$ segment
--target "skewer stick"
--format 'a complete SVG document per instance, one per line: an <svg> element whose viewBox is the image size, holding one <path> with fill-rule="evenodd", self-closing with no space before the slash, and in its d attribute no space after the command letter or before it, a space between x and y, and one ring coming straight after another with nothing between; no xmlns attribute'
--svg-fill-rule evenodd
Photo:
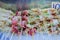
<svg viewBox="0 0 60 40"><path fill-rule="evenodd" d="M14 32L13 32L11 36L10 40L12 40L12 39Z"/></svg>
<svg viewBox="0 0 60 40"><path fill-rule="evenodd" d="M21 37L19 36L22 35L23 31L23 28L21 28L21 34L19 35L18 40L20 40Z"/></svg>
<svg viewBox="0 0 60 40"><path fill-rule="evenodd" d="M34 33L32 33L32 40L34 40Z"/></svg>
<svg viewBox="0 0 60 40"><path fill-rule="evenodd" d="M5 35L4 33L1 39L2 40L3 40L3 39Z"/></svg>
<svg viewBox="0 0 60 40"><path fill-rule="evenodd" d="M23 31L23 28L21 28L21 32L22 33L18 36L18 40L22 39L21 38L21 36L19 36L22 35Z"/></svg>
<svg viewBox="0 0 60 40"><path fill-rule="evenodd" d="M5 36L5 34L3 34L1 40L3 40L3 39ZM6 32L5 30L4 32ZM2 30L2 29L1 28L1 30ZM5 39L6 39L6 38L5 37Z"/></svg>
<svg viewBox="0 0 60 40"><path fill-rule="evenodd" d="M23 29L21 27L21 34L18 35L18 40L20 40L21 36L19 35L22 35L22 31Z"/></svg>
<svg viewBox="0 0 60 40"><path fill-rule="evenodd" d="M3 34L1 40L3 40L3 39L5 35L6 34ZM2 30L3 31L1 27L0 30ZM3 33L3 32L2 31L2 33Z"/></svg>
<svg viewBox="0 0 60 40"><path fill-rule="evenodd" d="M19 36L22 35L18 33L18 40L20 40L21 37Z"/></svg>
<svg viewBox="0 0 60 40"><path fill-rule="evenodd" d="M19 33L18 38L18 40L20 40L21 37Z"/></svg>
<svg viewBox="0 0 60 40"><path fill-rule="evenodd" d="M3 39L5 36L5 34L3 34L1 40L3 40ZM6 32L1 29L3 32L1 33L3 33Z"/></svg>
<svg viewBox="0 0 60 40"><path fill-rule="evenodd" d="M32 40L34 40L34 33L33 33L32 34ZM34 31L32 29L32 32ZM32 28L32 26L30 27Z"/></svg>
<svg viewBox="0 0 60 40"><path fill-rule="evenodd" d="M11 29L10 29L6 37L5 38L5 40L6 40L7 37L9 36Z"/></svg>
<svg viewBox="0 0 60 40"><path fill-rule="evenodd" d="M27 30L26 32L27 37L26 40L27 40L28 36Z"/></svg>

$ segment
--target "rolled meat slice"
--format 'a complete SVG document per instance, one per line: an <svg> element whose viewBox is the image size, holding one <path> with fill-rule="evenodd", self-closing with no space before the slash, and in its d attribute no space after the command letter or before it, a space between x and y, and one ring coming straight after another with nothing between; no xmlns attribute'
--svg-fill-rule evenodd
<svg viewBox="0 0 60 40"><path fill-rule="evenodd" d="M36 28L33 28L29 30L28 33L28 34L32 36L33 35L36 33Z"/></svg>
<svg viewBox="0 0 60 40"><path fill-rule="evenodd" d="M25 9L22 13L22 15L28 15L28 11L26 10Z"/></svg>
<svg viewBox="0 0 60 40"><path fill-rule="evenodd" d="M16 20L12 20L12 24L15 25L17 25L17 21Z"/></svg>
<svg viewBox="0 0 60 40"><path fill-rule="evenodd" d="M18 35L19 30L18 32L18 27L14 25L12 25L12 31L13 33L17 33Z"/></svg>
<svg viewBox="0 0 60 40"><path fill-rule="evenodd" d="M12 24L15 25L18 23L18 17L16 16L15 15L12 19Z"/></svg>
<svg viewBox="0 0 60 40"><path fill-rule="evenodd" d="M29 18L25 15L26 16L22 16L22 20L23 20L27 21L28 19Z"/></svg>

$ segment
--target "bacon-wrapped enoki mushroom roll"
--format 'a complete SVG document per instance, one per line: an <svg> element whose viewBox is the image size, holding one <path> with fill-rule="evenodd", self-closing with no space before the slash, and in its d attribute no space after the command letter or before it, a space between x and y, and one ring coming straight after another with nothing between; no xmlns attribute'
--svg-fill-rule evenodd
<svg viewBox="0 0 60 40"><path fill-rule="evenodd" d="M29 35L33 36L36 32L37 28L36 30L36 27L33 28L28 31L28 32Z"/></svg>
<svg viewBox="0 0 60 40"><path fill-rule="evenodd" d="M13 33L18 33L18 27L17 29L18 25L17 27L18 24L18 20L12 19L12 28L11 26L12 30Z"/></svg>
<svg viewBox="0 0 60 40"><path fill-rule="evenodd" d="M20 13L16 13L16 15L12 17L12 25L11 23L12 32L15 33L19 34L20 32L19 28L20 29L19 21L20 23L21 21L21 15L17 15Z"/></svg>

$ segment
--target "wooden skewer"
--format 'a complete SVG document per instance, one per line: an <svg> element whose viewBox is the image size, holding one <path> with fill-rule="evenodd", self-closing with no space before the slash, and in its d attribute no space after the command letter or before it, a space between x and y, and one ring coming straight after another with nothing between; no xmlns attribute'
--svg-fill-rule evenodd
<svg viewBox="0 0 60 40"><path fill-rule="evenodd" d="M10 29L6 37L5 38L5 40L6 40L7 37L9 36L11 29Z"/></svg>
<svg viewBox="0 0 60 40"><path fill-rule="evenodd" d="M4 33L1 39L2 40L3 40L3 39L5 35Z"/></svg>
<svg viewBox="0 0 60 40"><path fill-rule="evenodd" d="M4 32L2 32L3 34L1 40L3 40L4 36L5 38L4 30L0 29ZM3 27L2 26L2 28L3 28Z"/></svg>
<svg viewBox="0 0 60 40"><path fill-rule="evenodd" d="M19 36L23 33L19 34L18 32L18 40L20 40L21 37ZM22 29L21 30L22 32Z"/></svg>
<svg viewBox="0 0 60 40"><path fill-rule="evenodd" d="M19 34L18 40L20 40L20 36Z"/></svg>
<svg viewBox="0 0 60 40"><path fill-rule="evenodd" d="M12 40L12 39L14 32L13 32L11 36L10 40Z"/></svg>
<svg viewBox="0 0 60 40"><path fill-rule="evenodd" d="M34 40L34 33L32 33L32 40Z"/></svg>
<svg viewBox="0 0 60 40"><path fill-rule="evenodd" d="M27 38L28 38L28 33L26 31ZM27 39L26 39L26 40L27 40Z"/></svg>
<svg viewBox="0 0 60 40"><path fill-rule="evenodd" d="M19 36L22 35L23 31L23 28L21 28L21 32L22 33L18 36L18 40L22 39L21 38L21 36Z"/></svg>

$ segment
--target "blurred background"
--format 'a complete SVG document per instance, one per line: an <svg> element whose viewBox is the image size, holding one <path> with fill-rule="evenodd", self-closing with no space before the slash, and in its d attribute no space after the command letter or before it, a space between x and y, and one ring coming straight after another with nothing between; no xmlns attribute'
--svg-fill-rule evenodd
<svg viewBox="0 0 60 40"><path fill-rule="evenodd" d="M0 0L0 8L9 9L7 10L12 10L14 13L17 9L22 10L34 8L47 8L51 7L51 2L55 1L53 2L58 1L60 1L60 0Z"/></svg>

